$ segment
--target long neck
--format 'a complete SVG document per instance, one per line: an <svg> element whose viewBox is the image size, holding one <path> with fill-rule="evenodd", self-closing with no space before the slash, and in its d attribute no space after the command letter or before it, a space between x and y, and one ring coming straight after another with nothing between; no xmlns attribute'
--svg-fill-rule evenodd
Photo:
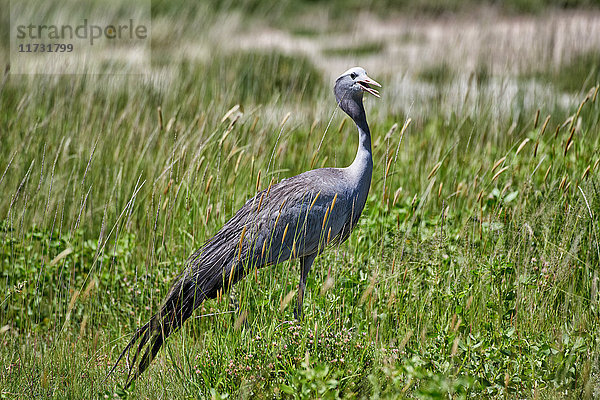
<svg viewBox="0 0 600 400"><path fill-rule="evenodd" d="M353 119L357 126L359 138L358 148L355 159L351 165L345 169L348 174L349 181L353 188L352 210L353 218L351 227L355 226L361 214L366 202L371 182L373 167L370 130L367 123L365 114L361 103L362 112L358 115L354 115Z"/></svg>
<svg viewBox="0 0 600 400"><path fill-rule="evenodd" d="M367 173L369 176L369 182L373 166L370 129L367 123L366 116L364 109L361 104L358 112L354 113L351 115L358 129L359 141L356 156L352 164L347 168L355 173L363 174Z"/></svg>
<svg viewBox="0 0 600 400"><path fill-rule="evenodd" d="M371 139L370 130L366 120L364 112L361 117L355 120L358 130L359 138L358 148L356 156L353 164L362 159L365 159L365 161L370 160L371 165L372 167L372 160Z"/></svg>

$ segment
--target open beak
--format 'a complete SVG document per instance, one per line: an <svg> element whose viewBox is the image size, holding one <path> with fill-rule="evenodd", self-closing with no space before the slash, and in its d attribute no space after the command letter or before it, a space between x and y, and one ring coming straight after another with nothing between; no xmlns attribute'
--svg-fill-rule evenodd
<svg viewBox="0 0 600 400"><path fill-rule="evenodd" d="M375 89L370 86L373 85L371 86L381 87L381 85L377 82L365 75L364 77L357 81L357 82L361 87L363 90L373 95L378 98L380 98L380 96L379 92Z"/></svg>

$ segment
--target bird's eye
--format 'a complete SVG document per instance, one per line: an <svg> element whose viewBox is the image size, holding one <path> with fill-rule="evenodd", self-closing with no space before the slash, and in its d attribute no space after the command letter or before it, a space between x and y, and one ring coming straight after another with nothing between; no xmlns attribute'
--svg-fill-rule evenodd
<svg viewBox="0 0 600 400"><path fill-rule="evenodd" d="M353 72L352 72L350 76L351 76L352 79L356 79L357 75L357 73Z"/></svg>

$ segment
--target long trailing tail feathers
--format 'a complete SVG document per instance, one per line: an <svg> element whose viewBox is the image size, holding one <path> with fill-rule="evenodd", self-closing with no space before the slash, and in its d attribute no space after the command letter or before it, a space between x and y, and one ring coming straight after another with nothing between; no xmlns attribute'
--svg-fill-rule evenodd
<svg viewBox="0 0 600 400"><path fill-rule="evenodd" d="M219 291L225 291L243 277L246 271L236 259L236 255L246 254L247 248L239 249L241 230L235 223L235 229L227 229L227 224L222 230L189 258L187 267L176 279L159 311L151 317L149 321L137 330L117 360L115 364L105 379L109 377L126 354L129 354L139 340L135 353L129 365L129 370L125 386L127 388L146 370L170 334L178 330L186 320L190 318L194 311L205 299L217 297ZM229 279L233 269L233 277ZM230 222L235 222L235 216Z"/></svg>
<svg viewBox="0 0 600 400"><path fill-rule="evenodd" d="M153 315L148 322L137 330L122 352L107 376L111 375L125 355L130 353L138 341L137 348L129 364L129 369L125 385L126 389L146 370L159 351L166 339L172 332L177 331L188 318L192 315L193 311L206 297L201 291L197 290L191 275L183 273L175 282L159 312Z"/></svg>

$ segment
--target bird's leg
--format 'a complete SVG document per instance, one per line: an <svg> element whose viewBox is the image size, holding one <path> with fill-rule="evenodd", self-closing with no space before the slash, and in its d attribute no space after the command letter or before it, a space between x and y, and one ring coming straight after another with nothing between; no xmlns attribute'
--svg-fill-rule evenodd
<svg viewBox="0 0 600 400"><path fill-rule="evenodd" d="M294 316L296 320L300 320L302 316L303 301L304 293L306 285L306 280L315 258L317 254L316 253L300 258L301 266L301 272L299 285L298 292L297 302L296 306L294 310Z"/></svg>

